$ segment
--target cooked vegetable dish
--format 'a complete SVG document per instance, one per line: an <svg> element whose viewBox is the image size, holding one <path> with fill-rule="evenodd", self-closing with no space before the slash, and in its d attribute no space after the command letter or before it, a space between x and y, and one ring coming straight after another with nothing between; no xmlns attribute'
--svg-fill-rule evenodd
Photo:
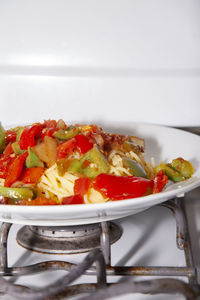
<svg viewBox="0 0 200 300"><path fill-rule="evenodd" d="M161 192L169 180L175 182L185 180L191 177L194 171L192 164L180 157L167 164L161 162L157 167L145 161L145 141L139 137L108 133L96 125L69 125L61 120L46 120L42 123L36 123L26 126L21 126L7 130L0 126L0 204L29 205L62 205L106 202L133 198Z"/></svg>

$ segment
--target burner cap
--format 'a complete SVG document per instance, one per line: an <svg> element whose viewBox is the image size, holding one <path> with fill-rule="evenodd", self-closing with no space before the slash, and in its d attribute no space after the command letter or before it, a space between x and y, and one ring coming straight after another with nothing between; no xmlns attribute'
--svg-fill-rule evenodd
<svg viewBox="0 0 200 300"><path fill-rule="evenodd" d="M20 229L17 234L17 242L23 247L30 250L44 253L53 254L67 254L80 253L89 251L94 248L100 247L100 243L101 227L99 223L93 224L73 226L57 227L35 226L25 226ZM121 237L122 233L121 227L112 222L109 223L110 242L111 244L117 241Z"/></svg>

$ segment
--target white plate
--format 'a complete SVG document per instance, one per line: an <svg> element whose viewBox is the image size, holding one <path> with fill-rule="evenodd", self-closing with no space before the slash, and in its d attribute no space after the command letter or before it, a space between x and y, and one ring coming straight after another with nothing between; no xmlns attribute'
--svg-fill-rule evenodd
<svg viewBox="0 0 200 300"><path fill-rule="evenodd" d="M101 124L107 130L114 132L125 133L138 136L144 138L146 142L147 161L153 156L158 164L161 161L169 161L174 158L181 157L192 162L195 168L195 172L192 178L183 182L169 185L160 193L138 198L97 204L75 205L53 206L30 206L0 205L0 221L22 224L51 226L84 224L100 222L104 220L111 220L123 217L140 212L156 204L160 203L177 196L180 196L200 185L200 137L196 135L180 130L167 127L145 124L127 123L107 124Z"/></svg>

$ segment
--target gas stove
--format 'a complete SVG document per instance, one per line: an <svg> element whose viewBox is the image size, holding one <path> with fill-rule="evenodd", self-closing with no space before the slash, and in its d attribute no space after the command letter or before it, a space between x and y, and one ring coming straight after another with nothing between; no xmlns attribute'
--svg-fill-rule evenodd
<svg viewBox="0 0 200 300"><path fill-rule="evenodd" d="M139 300L158 299L196 299L200 291L199 286L200 282L199 267L199 247L198 233L200 224L197 217L200 210L199 198L200 187L182 197L174 199L153 207L141 213L111 222L106 222L84 226L56 227L44 227L13 225L6 223L1 224L1 275L5 275L1 280L1 300L24 299L115 299L116 295L120 299L135 299Z"/></svg>

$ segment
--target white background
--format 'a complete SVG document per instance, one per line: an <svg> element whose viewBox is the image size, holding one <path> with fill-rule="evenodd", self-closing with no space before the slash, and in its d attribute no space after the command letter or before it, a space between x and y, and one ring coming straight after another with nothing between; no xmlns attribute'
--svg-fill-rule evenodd
<svg viewBox="0 0 200 300"><path fill-rule="evenodd" d="M185 125L191 126L200 125L200 1L196 0L83 0L0 0L0 118L3 124L13 124L51 118L63 118L67 120L87 120L91 122L114 120L139 121L180 126Z"/></svg>

